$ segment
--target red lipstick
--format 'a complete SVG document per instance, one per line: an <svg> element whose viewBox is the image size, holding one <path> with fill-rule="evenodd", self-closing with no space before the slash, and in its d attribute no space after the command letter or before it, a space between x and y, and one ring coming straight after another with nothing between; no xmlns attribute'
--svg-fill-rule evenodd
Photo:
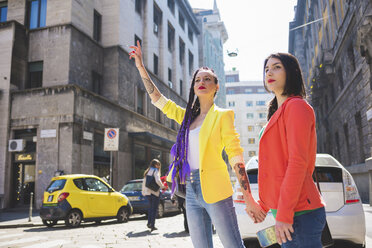
<svg viewBox="0 0 372 248"><path fill-rule="evenodd" d="M203 86L201 86L197 89L207 89Z"/></svg>
<svg viewBox="0 0 372 248"><path fill-rule="evenodd" d="M275 80L273 79L269 79L268 82L269 83L275 82Z"/></svg>

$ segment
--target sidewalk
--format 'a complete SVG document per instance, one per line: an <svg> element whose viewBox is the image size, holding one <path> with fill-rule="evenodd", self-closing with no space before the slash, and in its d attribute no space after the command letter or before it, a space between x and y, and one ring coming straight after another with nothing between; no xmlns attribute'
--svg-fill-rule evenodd
<svg viewBox="0 0 372 248"><path fill-rule="evenodd" d="M38 210L34 210L32 214L31 221L29 221L29 211L23 210L16 211L12 210L5 210L7 211L0 212L0 229L6 228L27 227L38 226L42 226L43 224L41 219L39 215L39 211Z"/></svg>

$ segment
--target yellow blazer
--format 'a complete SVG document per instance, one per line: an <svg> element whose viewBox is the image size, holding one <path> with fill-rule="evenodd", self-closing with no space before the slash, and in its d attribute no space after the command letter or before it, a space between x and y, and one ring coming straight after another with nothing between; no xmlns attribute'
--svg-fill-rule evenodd
<svg viewBox="0 0 372 248"><path fill-rule="evenodd" d="M244 164L243 155L243 150L240 144L239 136L235 130L234 121L234 114L233 110L219 108L214 104L208 112L202 124L199 136L199 168L202 194L206 203L214 203L227 198L233 194L232 186L227 168L221 155L224 147L232 167L239 162ZM160 109L169 118L174 120L180 124L182 123L186 110L170 100L162 96L154 105ZM169 175L173 174L170 171Z"/></svg>

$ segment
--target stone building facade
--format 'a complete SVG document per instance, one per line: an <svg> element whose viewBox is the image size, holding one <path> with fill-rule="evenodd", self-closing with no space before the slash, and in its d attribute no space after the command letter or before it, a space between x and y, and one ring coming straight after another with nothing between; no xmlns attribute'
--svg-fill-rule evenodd
<svg viewBox="0 0 372 248"><path fill-rule="evenodd" d="M298 0L294 21L290 23L289 52L295 55L300 61L306 83L306 87L316 114L317 120L318 152L330 154L339 160L352 174L357 185L363 202L372 201L372 65L372 2L368 0L353 1L349 0Z"/></svg>
<svg viewBox="0 0 372 248"><path fill-rule="evenodd" d="M223 48L223 44L228 40L228 34L224 22L221 20L220 13L215 0L213 9L195 9L194 7L194 12L199 24L201 31L201 35L198 36L199 42L199 62L200 66L207 66L214 69L215 72L219 79L220 88L215 101L217 105L221 107L225 107L226 99L225 74L224 67Z"/></svg>
<svg viewBox="0 0 372 248"><path fill-rule="evenodd" d="M104 128L119 128L119 151L112 153L113 174L112 185L117 191L130 179L141 177L151 158L159 158L163 163L163 173L167 170L169 162L169 151L175 140L178 127L175 122L168 119L152 105L133 61L128 58L129 46L138 40L142 43L144 54L144 63L154 81L163 94L182 106L186 105L186 92L193 70L198 67L198 41L196 37L200 32L187 0L164 1L150 0L14 0L0 1L0 7L6 6L6 20L1 15L0 32L0 150L0 209L28 205L30 192L35 192L35 207L40 207L43 192L54 175L76 173L93 174L103 177L109 176L110 154L103 150ZM9 140L21 140L22 148L10 153ZM181 50L178 42L183 41Z"/></svg>

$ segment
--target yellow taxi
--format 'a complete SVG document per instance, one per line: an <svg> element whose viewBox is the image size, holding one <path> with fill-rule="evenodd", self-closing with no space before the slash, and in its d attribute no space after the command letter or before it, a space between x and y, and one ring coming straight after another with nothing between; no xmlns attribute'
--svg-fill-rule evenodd
<svg viewBox="0 0 372 248"><path fill-rule="evenodd" d="M84 219L84 222L93 221L99 224L101 220L108 219L117 219L119 223L127 222L133 210L129 200L126 196L116 191L108 184L96 176L90 175L75 174L73 175L65 175L51 178L51 182L44 193L42 206L40 210L40 216L44 225L50 227L55 225L60 220L64 220L66 225L70 227L78 227Z"/></svg>

